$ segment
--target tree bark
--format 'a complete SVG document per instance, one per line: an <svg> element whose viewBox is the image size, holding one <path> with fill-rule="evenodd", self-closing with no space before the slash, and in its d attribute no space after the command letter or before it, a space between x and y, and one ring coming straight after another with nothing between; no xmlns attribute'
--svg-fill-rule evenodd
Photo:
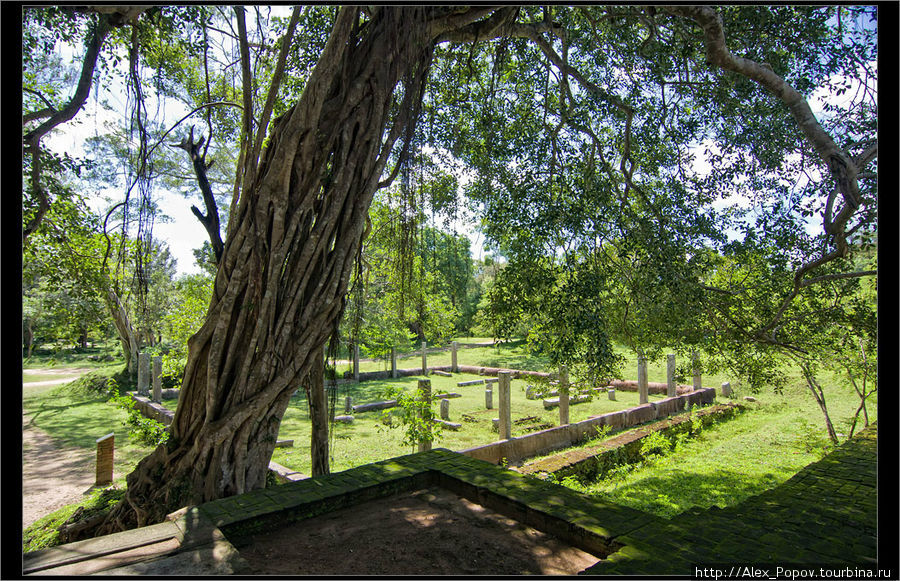
<svg viewBox="0 0 900 581"><path fill-rule="evenodd" d="M309 413L312 426L311 434L310 449L312 469L312 476L330 473L329 456L329 422L328 405L324 383L324 353L321 349L306 382L306 390L309 407Z"/></svg>
<svg viewBox="0 0 900 581"><path fill-rule="evenodd" d="M106 303L112 317L122 347L128 374L133 375L137 373L139 346L137 336L132 325L125 309L116 293L111 289L105 294Z"/></svg>
<svg viewBox="0 0 900 581"><path fill-rule="evenodd" d="M390 6L373 8L369 19L361 24L357 9L341 8L330 38L298 102L273 123L269 143L251 180L244 180L229 220L228 235L205 324L189 341L189 354L179 402L168 442L146 457L128 477L127 494L94 533L104 534L163 521L165 515L179 508L263 487L283 413L293 392L321 361L321 348L336 329L344 307L346 289L363 233L369 206L396 139L412 119L421 96L433 49L427 16L431 8ZM394 96L399 83L403 82L402 96Z"/></svg>

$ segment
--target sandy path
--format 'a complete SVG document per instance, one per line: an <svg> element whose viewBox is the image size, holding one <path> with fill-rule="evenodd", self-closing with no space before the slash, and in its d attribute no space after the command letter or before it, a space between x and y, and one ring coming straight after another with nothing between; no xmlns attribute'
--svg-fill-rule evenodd
<svg viewBox="0 0 900 581"><path fill-rule="evenodd" d="M93 452L79 448L63 448L56 445L50 436L31 423L31 418L23 412L23 528L40 518L66 505L82 500L86 492L90 491L95 479L95 459ZM29 374L66 375L85 373L91 369L28 370ZM23 389L72 381L71 377L61 379L24 383Z"/></svg>

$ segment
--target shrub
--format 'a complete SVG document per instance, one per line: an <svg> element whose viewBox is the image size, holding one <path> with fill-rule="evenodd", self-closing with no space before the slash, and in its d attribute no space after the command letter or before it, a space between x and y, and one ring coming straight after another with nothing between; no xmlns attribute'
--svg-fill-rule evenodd
<svg viewBox="0 0 900 581"><path fill-rule="evenodd" d="M111 401L126 411L128 415L123 424L129 428L129 435L139 443L150 446L156 446L167 441L169 434L165 425L158 421L144 417L138 409L136 409L134 400L128 395L118 395L116 394L111 397Z"/></svg>

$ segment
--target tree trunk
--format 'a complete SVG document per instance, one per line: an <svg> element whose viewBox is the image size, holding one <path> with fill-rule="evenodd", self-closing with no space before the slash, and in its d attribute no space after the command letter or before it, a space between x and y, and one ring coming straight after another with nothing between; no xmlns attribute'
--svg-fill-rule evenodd
<svg viewBox="0 0 900 581"><path fill-rule="evenodd" d="M137 370L139 347L137 336L132 325L125 309L116 293L110 289L105 295L107 306L113 319L122 347L128 373L131 375L137 374Z"/></svg>
<svg viewBox="0 0 900 581"><path fill-rule="evenodd" d="M829 438L834 445L838 445L839 441L828 411L823 390L816 380L814 375L808 364L802 362L800 366L805 378L808 387L824 416L827 431Z"/></svg>
<svg viewBox="0 0 900 581"><path fill-rule="evenodd" d="M329 458L329 422L328 405L324 383L324 352L320 350L312 370L308 377L306 388L310 419L312 425L310 447L312 470L312 476L330 473Z"/></svg>
<svg viewBox="0 0 900 581"><path fill-rule="evenodd" d="M361 25L357 9L341 8L328 42L298 102L275 121L257 172L250 167L229 221L227 238L205 324L191 339L181 394L168 441L146 457L128 477L127 494L95 532L103 534L162 521L166 514L183 507L263 487L283 414L295 389L321 363L322 347L337 327L344 307L347 285L363 234L368 209L394 144L419 103L434 46L429 37L428 7L372 7L370 18ZM401 97L393 95L401 80L404 86Z"/></svg>
<svg viewBox="0 0 900 581"><path fill-rule="evenodd" d="M32 355L34 334L33 331L33 319L29 317L30 318L25 319L25 327L23 335L25 351L26 351L26 359L30 359Z"/></svg>

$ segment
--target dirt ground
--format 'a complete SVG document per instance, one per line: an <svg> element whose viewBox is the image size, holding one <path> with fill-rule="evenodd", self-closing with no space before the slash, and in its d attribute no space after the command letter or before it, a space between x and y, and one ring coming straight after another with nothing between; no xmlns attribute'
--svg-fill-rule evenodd
<svg viewBox="0 0 900 581"><path fill-rule="evenodd" d="M23 497L23 528L44 516L66 505L80 501L92 488L95 478L95 456L89 451L77 448L64 448L57 446L49 436L31 423L31 418L23 412L23 471L22 475ZM73 378L49 379L56 375L76 375L90 370L74 369L29 371L30 374L47 374L48 380L23 384L23 391L37 387L69 382Z"/></svg>
<svg viewBox="0 0 900 581"><path fill-rule="evenodd" d="M247 560L256 574L295 575L517 575L524 574L573 575L596 563L599 558L569 545L549 535L522 524L440 488L433 488L368 502L250 538L233 540L242 557Z"/></svg>

